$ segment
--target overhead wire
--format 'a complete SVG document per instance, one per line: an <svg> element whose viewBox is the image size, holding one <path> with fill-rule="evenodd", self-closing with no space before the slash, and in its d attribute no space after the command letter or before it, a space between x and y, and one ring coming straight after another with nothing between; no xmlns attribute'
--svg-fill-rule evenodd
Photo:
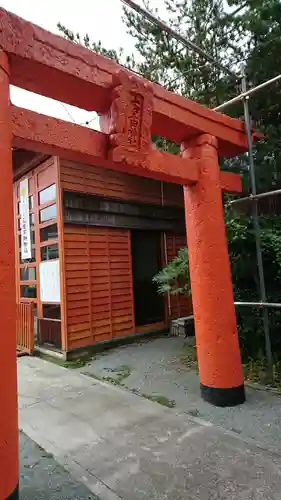
<svg viewBox="0 0 281 500"><path fill-rule="evenodd" d="M139 14L146 18L149 22L163 30L166 33L176 39L185 46L193 50L194 52L203 57L208 61L215 65L217 68L236 79L240 78L236 73L226 66L220 63L214 59L211 55L206 52L200 47L170 27L168 25L158 18L157 18L132 0L121 0L122 3L131 8Z"/></svg>
<svg viewBox="0 0 281 500"><path fill-rule="evenodd" d="M66 103L61 102L60 103L71 120L75 125L76 123L76 122L74 118L70 112L65 104Z"/></svg>

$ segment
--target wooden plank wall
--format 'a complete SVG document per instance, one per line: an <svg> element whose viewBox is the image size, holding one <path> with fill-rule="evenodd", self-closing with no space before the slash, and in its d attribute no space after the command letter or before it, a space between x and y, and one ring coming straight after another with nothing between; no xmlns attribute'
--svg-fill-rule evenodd
<svg viewBox="0 0 281 500"><path fill-rule="evenodd" d="M65 190L80 192L131 201L170 206L183 207L183 190L181 185L162 183L154 180L96 167L88 166L60 159L60 174L61 188Z"/></svg>
<svg viewBox="0 0 281 500"><path fill-rule="evenodd" d="M111 340L112 338L136 333L134 321L134 306L131 259L131 252L130 231L110 228L86 227L66 224L64 230L64 258L65 276L67 332L67 346L68 350L102 341ZM181 186L163 183L156 181L105 169L80 164L60 159L60 189L131 201L168 206L183 207L183 191ZM169 259L176 255L178 249L185 245L185 237L170 235L167 240ZM178 313L186 312L186 299L172 298L172 314L175 318Z"/></svg>
<svg viewBox="0 0 281 500"><path fill-rule="evenodd" d="M170 295L170 315L168 311L169 319L173 319L181 317L187 316L192 313L192 304L190 299L182 295ZM167 250L167 258L168 262L174 258L177 254L180 249L186 246L186 235L181 235L167 234L166 238Z"/></svg>
<svg viewBox="0 0 281 500"><path fill-rule="evenodd" d="M132 285L130 231L110 228L87 227L66 225L64 236L65 254L64 252L65 266L67 323L68 335L68 349L87 345L134 333L133 289Z"/></svg>

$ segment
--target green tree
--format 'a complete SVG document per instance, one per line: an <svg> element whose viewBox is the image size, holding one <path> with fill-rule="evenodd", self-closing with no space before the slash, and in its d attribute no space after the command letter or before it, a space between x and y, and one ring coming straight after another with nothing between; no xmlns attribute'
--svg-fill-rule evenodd
<svg viewBox="0 0 281 500"><path fill-rule="evenodd" d="M234 0L232 4L239 7L245 5L233 21L236 25L236 29L245 34L243 54L245 71L250 86L255 86L274 77L280 73L281 57L281 0L249 0L245 2ZM281 111L281 80L257 93L250 99L249 104L254 124L265 134L265 140L258 143L254 149L258 190L263 191L273 189L280 186L281 176L281 146L280 139L281 125L280 121Z"/></svg>
<svg viewBox="0 0 281 500"><path fill-rule="evenodd" d="M219 69L171 37L166 35L162 30L156 27L131 10L125 9L124 20L130 35L134 38L136 48L143 60L138 66L138 71L145 76L184 96L189 97L212 107L221 102L225 96L235 89L235 81L228 77ZM165 11L164 16L168 25L199 46L222 65L231 67L237 61L237 49L235 39L238 35L237 27L232 25L231 17L225 13L223 0L164 0L163 5ZM159 13L150 8L150 3L146 1L146 8L156 15Z"/></svg>
<svg viewBox="0 0 281 500"><path fill-rule="evenodd" d="M179 250L177 255L161 270L154 276L153 281L157 286L159 294L168 294L175 295L179 294L190 295L191 291L190 280L189 275L188 252L187 248L183 248Z"/></svg>
<svg viewBox="0 0 281 500"><path fill-rule="evenodd" d="M104 55L133 69L145 77L183 95L194 99L212 107L224 100L225 96L236 91L236 82L199 55L188 49L134 12L130 9L124 8L124 21L128 32L134 39L139 62L137 64L133 55L125 55L123 49L113 50L104 49L100 41L93 41L88 34L82 36L71 31L59 23L58 28L65 37L72 41L82 44L88 48ZM239 66L239 57L242 52L236 40L241 39L240 26L233 23L232 16L225 11L225 0L163 0L163 10L167 23L194 43L200 46L221 64L230 67L234 65L237 71ZM157 15L158 12L151 9L149 2L145 2L146 8Z"/></svg>

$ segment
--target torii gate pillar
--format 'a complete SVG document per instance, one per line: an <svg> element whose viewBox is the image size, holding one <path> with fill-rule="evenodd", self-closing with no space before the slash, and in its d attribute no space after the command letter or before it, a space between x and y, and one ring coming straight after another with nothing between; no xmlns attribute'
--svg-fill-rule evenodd
<svg viewBox="0 0 281 500"><path fill-rule="evenodd" d="M0 498L4 500L18 500L18 482L19 476L18 453L17 391L16 360L16 304L14 231L13 208L12 132L11 119L11 112L9 92L9 67L7 55L0 49L0 147L1 169L0 196L0 300L1 307L0 322L1 348L0 377L0 396L1 400L0 423Z"/></svg>
<svg viewBox="0 0 281 500"><path fill-rule="evenodd" d="M209 135L202 135L182 145L182 153L185 158L199 158L199 180L195 185L184 186L185 209L188 247L195 325L197 351L200 379L202 398L217 406L232 406L243 403L245 399L244 386L237 330L230 267L224 222L222 196L216 137Z"/></svg>

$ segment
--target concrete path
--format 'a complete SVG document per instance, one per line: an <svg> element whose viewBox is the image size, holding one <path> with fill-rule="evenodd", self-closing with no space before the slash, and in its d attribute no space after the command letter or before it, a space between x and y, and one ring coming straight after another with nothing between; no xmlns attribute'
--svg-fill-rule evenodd
<svg viewBox="0 0 281 500"><path fill-rule="evenodd" d="M19 358L19 416L20 428L41 446L54 455L55 459L103 500L213 500L217 499L238 500L280 500L281 480L281 455L257 447L253 442L242 439L234 433L225 431L215 425L186 415L135 395L130 392L36 358Z"/></svg>
<svg viewBox="0 0 281 500"><path fill-rule="evenodd" d="M20 500L100 500L97 496L92 494L84 485L79 482L74 480L68 472L63 467L59 466L54 457L39 446L22 432L20 432Z"/></svg>
<svg viewBox="0 0 281 500"><path fill-rule="evenodd" d="M108 350L101 354L95 356L81 371L101 378L117 380L124 387L150 397L158 398L175 405L175 409L211 422L216 425L236 433L247 439L252 439L266 447L281 453L281 395L263 391L247 388L246 392L247 400L245 404L231 408L217 408L203 401L200 395L199 380L196 371L187 369L181 361L186 355L186 343L183 338L167 336L149 341L136 343Z"/></svg>

